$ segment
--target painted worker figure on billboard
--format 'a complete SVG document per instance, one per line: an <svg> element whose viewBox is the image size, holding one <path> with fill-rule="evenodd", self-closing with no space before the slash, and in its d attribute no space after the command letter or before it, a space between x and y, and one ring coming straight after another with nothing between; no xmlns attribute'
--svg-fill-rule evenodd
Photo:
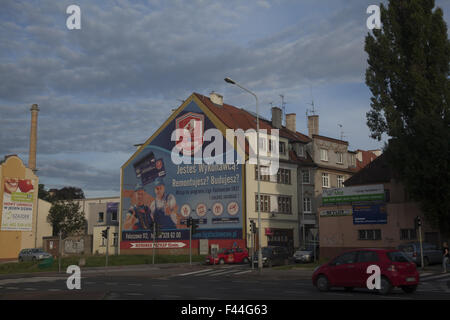
<svg viewBox="0 0 450 320"><path fill-rule="evenodd" d="M128 211L126 219L124 225L124 230L151 230L152 223L152 219L150 210L148 206L144 204L144 199L145 191L142 185L138 183L135 188L134 196L136 197L136 204L131 207Z"/></svg>
<svg viewBox="0 0 450 320"><path fill-rule="evenodd" d="M154 180L155 189L155 199L150 205L150 209L153 220L157 222L161 229L167 229L176 228L178 223L178 217L177 213L178 207L176 203L176 200L173 194L169 194L165 192L165 186L163 178L158 178Z"/></svg>

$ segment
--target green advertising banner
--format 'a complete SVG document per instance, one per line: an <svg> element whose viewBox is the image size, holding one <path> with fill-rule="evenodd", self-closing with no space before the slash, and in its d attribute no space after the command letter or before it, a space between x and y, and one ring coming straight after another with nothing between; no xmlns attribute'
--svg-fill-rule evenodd
<svg viewBox="0 0 450 320"><path fill-rule="evenodd" d="M357 202L366 201L385 201L384 189L383 185L373 185L371 186L361 186L340 188L336 188L323 190L322 199L322 204L336 204Z"/></svg>

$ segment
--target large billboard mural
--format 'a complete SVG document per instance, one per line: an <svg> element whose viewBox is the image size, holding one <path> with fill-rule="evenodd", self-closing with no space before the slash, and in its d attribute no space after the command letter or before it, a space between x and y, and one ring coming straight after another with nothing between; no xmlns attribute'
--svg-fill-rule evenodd
<svg viewBox="0 0 450 320"><path fill-rule="evenodd" d="M175 129L186 129L191 133L200 132L200 138L192 144L192 154L198 154L196 149L204 150L210 142L203 141L203 133L209 129L216 128L195 102L193 100L146 145L122 167L121 240L121 249L144 249L153 247L152 224L156 221L162 230L158 239L158 248L182 248L188 246L189 230L186 225L186 221L190 216L199 222L198 232L193 235L192 239L234 239L239 240L243 238L243 165L235 163L231 164L207 164L203 161L195 161L193 155L191 164L176 164L172 161L171 154L177 142L170 140ZM235 160L238 154L223 138L223 149L233 153ZM215 154L214 158L219 157L226 158L226 151L221 154Z"/></svg>
<svg viewBox="0 0 450 320"><path fill-rule="evenodd" d="M34 188L33 181L29 179L5 178L3 180L4 189L3 200L3 206L1 226L1 230L10 231L32 231L33 211L33 199Z"/></svg>

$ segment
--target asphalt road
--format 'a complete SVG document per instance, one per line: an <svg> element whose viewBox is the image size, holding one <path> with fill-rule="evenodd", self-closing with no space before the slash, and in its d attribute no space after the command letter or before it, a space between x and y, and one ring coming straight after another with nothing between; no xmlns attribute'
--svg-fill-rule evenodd
<svg viewBox="0 0 450 320"><path fill-rule="evenodd" d="M203 265L172 265L120 267L106 269L81 269L81 290L68 290L66 281L70 274L44 273L40 274L0 276L0 299L4 300L15 299L64 299L113 300L297 300L407 300L413 299L450 300L450 273L444 274L439 273L438 269L425 272L421 275L421 282L417 291L412 294L407 294L396 288L391 295L383 296L366 289L356 289L352 292L347 292L342 289L334 289L329 292L321 293L311 283L311 270L294 269L290 270L284 270L264 269L262 274L246 265L207 266Z"/></svg>

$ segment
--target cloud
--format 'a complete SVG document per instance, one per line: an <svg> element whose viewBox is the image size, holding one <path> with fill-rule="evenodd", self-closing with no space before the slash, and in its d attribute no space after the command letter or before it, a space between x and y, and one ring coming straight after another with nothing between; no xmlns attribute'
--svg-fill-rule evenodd
<svg viewBox="0 0 450 320"><path fill-rule="evenodd" d="M367 56L363 49L366 33L366 9L371 0L344 0L323 2L286 0L247 2L239 0L223 1L161 1L127 0L105 1L76 1L81 9L81 30L66 30L66 7L74 3L68 0L35 2L3 0L0 15L0 155L15 153L27 158L31 104L36 103L40 106L38 133L38 167L40 157L49 160L39 165L47 178L54 174L57 179L79 183L94 191L115 181L102 178L103 174L114 172L118 168L93 166L81 159L71 165L94 175L83 173L80 178L62 173L70 168L55 157L94 152L133 154L133 145L145 141L167 118L180 103L177 99L185 99L193 92L207 94L213 90L225 93L225 102L255 110L252 98L224 83L222 78L229 76L257 92L260 99L262 112L267 116L270 101L278 105L279 94L285 94L290 112L303 114L310 100L310 84L320 95L315 99L333 103L321 104L323 124L342 116L337 105L346 103L344 95L352 92L354 84L363 84ZM369 106L367 96L363 94L351 104L363 117ZM449 6L446 1L437 1L448 17ZM347 131L358 132L361 126L352 125ZM363 141L357 133L358 143L369 145L369 139ZM340 92L319 89L341 87Z"/></svg>

